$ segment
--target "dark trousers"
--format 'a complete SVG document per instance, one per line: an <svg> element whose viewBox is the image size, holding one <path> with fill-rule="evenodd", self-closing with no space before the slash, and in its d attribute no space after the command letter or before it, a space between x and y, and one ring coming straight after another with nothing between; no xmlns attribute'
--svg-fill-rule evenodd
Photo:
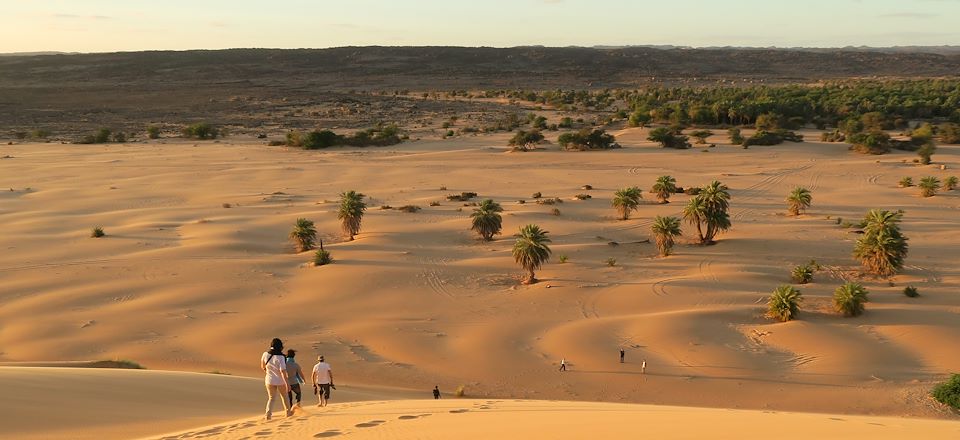
<svg viewBox="0 0 960 440"><path fill-rule="evenodd" d="M300 405L302 398L302 393L300 384L291 384L290 389L292 390L288 394L288 401L291 407L293 406L293 395L296 394L296 403Z"/></svg>

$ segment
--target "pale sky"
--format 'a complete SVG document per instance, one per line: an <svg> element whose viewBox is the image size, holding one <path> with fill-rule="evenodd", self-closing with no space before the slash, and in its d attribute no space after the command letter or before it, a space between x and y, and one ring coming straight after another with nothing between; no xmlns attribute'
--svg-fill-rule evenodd
<svg viewBox="0 0 960 440"><path fill-rule="evenodd" d="M145 50L218 49L244 47L287 48L316 48L357 45L568 46L669 44L693 46L812 46L816 47L922 45L960 45L960 0L496 0L42 0L0 0L0 53L38 51L99 52Z"/></svg>

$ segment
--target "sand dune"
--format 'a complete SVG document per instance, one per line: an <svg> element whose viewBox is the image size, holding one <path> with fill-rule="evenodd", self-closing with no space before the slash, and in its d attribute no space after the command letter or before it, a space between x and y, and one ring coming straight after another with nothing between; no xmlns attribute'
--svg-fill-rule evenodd
<svg viewBox="0 0 960 440"><path fill-rule="evenodd" d="M438 384L446 391L463 384L471 397L622 402L855 414L948 416L926 396L931 385L960 368L960 352L949 349L960 334L960 244L954 232L960 191L925 199L895 184L903 176L949 176L960 171L960 147L942 145L933 159L948 169L911 164L912 154L899 152L877 157L850 153L845 145L814 142L745 149L721 144L717 148L667 152L646 141L646 130L628 129L618 134L623 150L583 153L548 150L507 154L504 135L418 142L382 149L294 150L239 141L88 146L45 144L0 146L0 194L0 361L63 361L79 359L132 359L150 368L258 376L256 360L271 337L279 336L308 359L326 353L343 383L398 386L427 391ZM654 215L678 215L689 196L677 194L671 204L655 205L651 194L630 221L615 221L609 198L617 188L635 184L647 190L661 174L672 174L681 186L703 185L716 178L731 186L733 229L715 247L692 246L689 231L670 258L658 258L647 240ZM837 225L837 218L856 223L869 208L905 209L904 232L911 240L907 269L891 281L862 279L872 294L866 316L845 320L830 311L831 290L858 271L850 255L856 235ZM776 285L787 282L789 269L812 258L826 266L811 285L801 287L806 299L800 321L777 325L763 318L765 298ZM510 255L511 235L525 223L538 223L551 233L555 258L538 274L542 284L518 286L519 272ZM474 191L504 204L504 234L491 243L478 242L468 229L471 207L445 199L446 194ZM296 254L286 237L298 216L313 219L336 263L321 268L305 267L309 254ZM352 188L371 196L362 231L355 242L343 241L335 215L337 193ZM814 194L814 207L799 219L785 216L784 196L796 185L807 186ZM533 192L565 200L554 207L532 204ZM424 208L414 215L378 207L409 204ZM592 200L571 200L585 183L594 187ZM920 298L907 298L900 292L908 284L920 288ZM108 237L89 239L90 227L103 225ZM555 371L561 357L572 364L566 375ZM627 349L627 364L617 363L618 348ZM643 359L650 365L645 376L638 369ZM250 403L259 408L258 390Z"/></svg>
<svg viewBox="0 0 960 440"><path fill-rule="evenodd" d="M709 427L709 439L760 439L773 437L785 439L838 438L899 439L906 438L952 438L960 435L960 424L954 422L916 419L750 411L621 404L577 402L499 400L415 400L337 404L322 410L311 408L291 420L276 420L269 422L247 419L156 437L163 440L180 440L206 438L235 439L266 437L278 439L332 438L371 439L439 439L540 438L563 439L604 438L649 438L704 439L704 427Z"/></svg>

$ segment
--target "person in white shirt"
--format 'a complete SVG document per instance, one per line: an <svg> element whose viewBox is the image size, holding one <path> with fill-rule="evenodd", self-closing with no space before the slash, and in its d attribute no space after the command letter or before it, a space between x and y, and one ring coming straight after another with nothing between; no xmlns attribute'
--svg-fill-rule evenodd
<svg viewBox="0 0 960 440"><path fill-rule="evenodd" d="M265 385L268 397L265 416L268 421L272 418L272 412L274 404L278 397L282 404L288 417L292 415L292 411L285 397L290 390L287 368L283 351L283 343L279 338L275 338L271 341L270 348L262 354L260 366L265 373Z"/></svg>
<svg viewBox="0 0 960 440"><path fill-rule="evenodd" d="M313 367L312 374L312 381L314 389L314 393L318 395L319 402L317 406L326 406L330 397L330 388L334 387L332 370L330 365L326 363L323 355L318 356L318 363Z"/></svg>

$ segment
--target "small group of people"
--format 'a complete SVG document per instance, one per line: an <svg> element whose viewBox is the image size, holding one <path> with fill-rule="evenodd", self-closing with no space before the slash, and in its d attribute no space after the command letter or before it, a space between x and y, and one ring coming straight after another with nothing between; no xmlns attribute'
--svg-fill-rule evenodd
<svg viewBox="0 0 960 440"><path fill-rule="evenodd" d="M279 338L275 338L271 341L269 349L263 353L260 365L265 374L265 382L268 398L265 415L267 420L271 419L276 400L280 399L287 417L293 415L294 409L301 407L302 397L302 387L306 382L301 367L296 361L296 350L290 349L284 353L283 343ZM312 369L311 380L314 394L318 396L318 406L322 407L326 406L330 398L331 389L336 389L334 384L331 366L326 362L324 355L318 355L318 361Z"/></svg>
<svg viewBox="0 0 960 440"><path fill-rule="evenodd" d="M560 361L559 371L567 371L567 362L565 358L562 358ZM621 347L619 350L619 355L620 363L625 363L625 350ZM641 374L645 374L645 372L647 365L645 358L641 364Z"/></svg>

